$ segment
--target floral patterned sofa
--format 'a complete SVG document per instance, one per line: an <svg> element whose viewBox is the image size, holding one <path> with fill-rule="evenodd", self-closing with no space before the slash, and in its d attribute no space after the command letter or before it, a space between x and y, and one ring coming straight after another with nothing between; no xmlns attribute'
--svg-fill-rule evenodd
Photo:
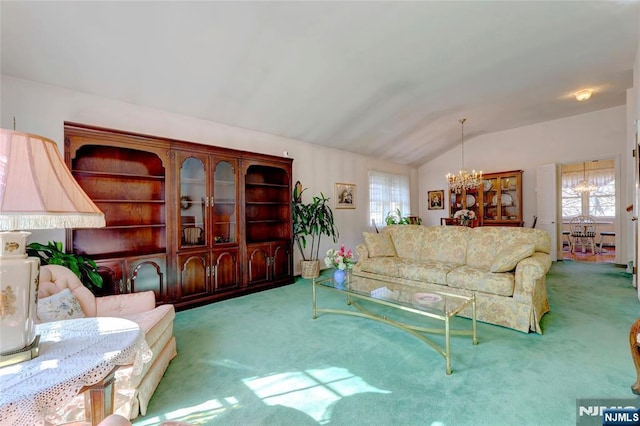
<svg viewBox="0 0 640 426"><path fill-rule="evenodd" d="M546 275L551 265L551 238L546 232L532 228L440 226L429 227L417 225L391 225L382 229L380 233L364 233L365 242L356 247L359 258L353 269L353 275L387 280L417 287L426 291L444 291L465 295L476 294L477 320L510 328L527 333L531 331L541 334L540 320L549 309L545 281ZM462 314L470 317L470 311Z"/></svg>

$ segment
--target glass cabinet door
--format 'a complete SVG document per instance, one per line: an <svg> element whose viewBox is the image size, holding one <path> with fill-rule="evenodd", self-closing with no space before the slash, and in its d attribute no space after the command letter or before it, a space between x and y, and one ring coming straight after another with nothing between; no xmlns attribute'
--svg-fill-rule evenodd
<svg viewBox="0 0 640 426"><path fill-rule="evenodd" d="M518 170L485 175L483 180L484 210L484 223L503 226L522 226L522 171Z"/></svg>
<svg viewBox="0 0 640 426"><path fill-rule="evenodd" d="M213 220L212 227L213 244L233 243L237 242L237 213L236 209L237 203L237 187L236 178L237 168L231 163L227 161L220 161L215 164L214 179L214 188L212 208L212 216Z"/></svg>
<svg viewBox="0 0 640 426"><path fill-rule="evenodd" d="M180 226L181 234L180 239L182 247L197 246L202 246L206 244L206 221L207 217L205 208L207 203L206 172L206 168L205 161L196 157L188 156L182 161L180 169L180 196L179 200L180 204Z"/></svg>
<svg viewBox="0 0 640 426"><path fill-rule="evenodd" d="M501 216L501 220L520 220L519 214L518 197L517 187L519 187L518 176L514 174L502 177L501 182L500 198Z"/></svg>
<svg viewBox="0 0 640 426"><path fill-rule="evenodd" d="M500 178L486 178L483 180L484 200L484 220L499 220L498 210L500 183Z"/></svg>

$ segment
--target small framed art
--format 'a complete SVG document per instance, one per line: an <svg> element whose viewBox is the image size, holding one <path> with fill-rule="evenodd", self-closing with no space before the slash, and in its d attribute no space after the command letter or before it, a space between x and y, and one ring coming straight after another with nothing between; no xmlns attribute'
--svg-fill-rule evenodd
<svg viewBox="0 0 640 426"><path fill-rule="evenodd" d="M356 185L347 183L335 183L335 208L341 208L356 209Z"/></svg>
<svg viewBox="0 0 640 426"><path fill-rule="evenodd" d="M444 209L444 190L436 190L434 191L428 191L428 210L435 210Z"/></svg>

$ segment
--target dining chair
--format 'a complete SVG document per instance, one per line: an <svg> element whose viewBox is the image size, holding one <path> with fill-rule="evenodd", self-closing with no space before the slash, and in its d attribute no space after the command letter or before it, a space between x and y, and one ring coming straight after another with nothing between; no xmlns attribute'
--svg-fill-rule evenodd
<svg viewBox="0 0 640 426"><path fill-rule="evenodd" d="M569 237L571 249L571 253L575 253L576 246L581 245L584 253L587 245L590 246L591 250L594 255L596 254L596 245L595 241L597 224L595 219L591 216L581 215L572 218L569 223L570 229L570 233Z"/></svg>

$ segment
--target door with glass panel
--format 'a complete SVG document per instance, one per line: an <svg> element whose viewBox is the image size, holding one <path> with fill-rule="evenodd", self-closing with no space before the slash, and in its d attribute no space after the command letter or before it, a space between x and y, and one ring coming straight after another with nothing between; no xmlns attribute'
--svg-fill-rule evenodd
<svg viewBox="0 0 640 426"><path fill-rule="evenodd" d="M176 155L176 162L179 166L180 222L178 240L179 253L177 264L179 280L180 300L198 298L217 293L235 290L240 286L240 278L238 256L238 206L237 159L179 151Z"/></svg>

